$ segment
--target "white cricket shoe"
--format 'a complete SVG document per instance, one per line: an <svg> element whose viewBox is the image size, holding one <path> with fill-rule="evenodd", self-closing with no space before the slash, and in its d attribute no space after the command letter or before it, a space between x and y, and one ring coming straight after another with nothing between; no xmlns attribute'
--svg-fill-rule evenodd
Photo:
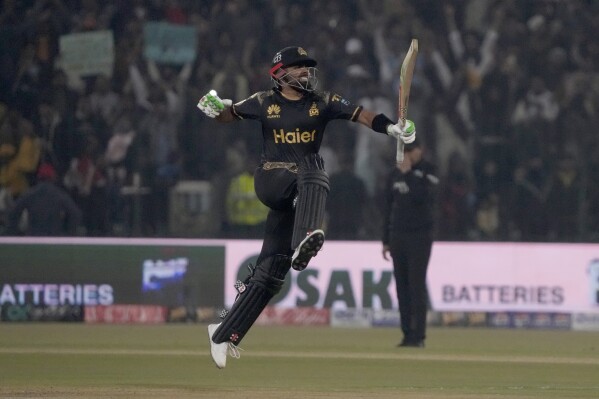
<svg viewBox="0 0 599 399"><path fill-rule="evenodd" d="M324 237L324 231L320 229L316 229L308 234L297 247L292 256L292 268L298 271L304 270L307 266L312 257L316 256L324 244L325 235Z"/></svg>
<svg viewBox="0 0 599 399"><path fill-rule="evenodd" d="M236 345L229 341L220 343L214 343L212 338L220 323L218 324L210 324L208 327L208 331L209 339L211 347L211 355L214 362L219 369L225 368L226 366L227 354L235 358L239 358L240 354L238 349Z"/></svg>

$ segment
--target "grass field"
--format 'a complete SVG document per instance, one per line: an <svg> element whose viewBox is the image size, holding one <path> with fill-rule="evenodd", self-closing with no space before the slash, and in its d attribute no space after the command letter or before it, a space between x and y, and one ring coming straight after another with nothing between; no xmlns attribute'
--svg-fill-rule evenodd
<svg viewBox="0 0 599 399"><path fill-rule="evenodd" d="M395 348L400 333L393 328L355 329L319 327L254 327L240 346L244 349L241 359L229 359L226 369L218 371L210 359L206 326L197 324L156 326L61 324L5 324L0 324L0 397L25 398L263 398L533 398L599 398L599 332L585 332L456 328L430 328L426 349Z"/></svg>

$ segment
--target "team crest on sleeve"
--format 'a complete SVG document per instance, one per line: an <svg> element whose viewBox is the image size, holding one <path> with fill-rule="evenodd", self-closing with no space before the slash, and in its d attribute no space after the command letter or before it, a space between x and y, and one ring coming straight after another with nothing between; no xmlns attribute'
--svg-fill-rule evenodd
<svg viewBox="0 0 599 399"><path fill-rule="evenodd" d="M350 102L346 99L342 97L337 94L333 94L331 101L335 102L336 101L340 102L345 105L348 106L350 105Z"/></svg>

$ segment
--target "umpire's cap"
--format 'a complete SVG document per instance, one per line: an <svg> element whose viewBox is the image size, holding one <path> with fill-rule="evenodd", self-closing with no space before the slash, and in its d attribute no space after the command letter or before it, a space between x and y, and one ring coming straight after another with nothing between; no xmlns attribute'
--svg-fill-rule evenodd
<svg viewBox="0 0 599 399"><path fill-rule="evenodd" d="M314 59L310 58L307 53L306 50L301 47L295 46L290 46L292 47L287 47L277 52L273 58L271 67L287 67L297 65L301 65L309 67L314 67L318 64Z"/></svg>

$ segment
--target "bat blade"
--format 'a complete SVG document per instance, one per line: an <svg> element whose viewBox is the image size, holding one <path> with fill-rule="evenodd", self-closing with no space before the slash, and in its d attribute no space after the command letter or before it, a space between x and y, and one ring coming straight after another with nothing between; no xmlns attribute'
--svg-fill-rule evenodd
<svg viewBox="0 0 599 399"><path fill-rule="evenodd" d="M398 116L401 123L403 126L405 124L407 117L408 104L412 79L418 51L418 39L412 39L409 49L401 66L398 104ZM404 155L403 141L398 138L397 145L396 162L402 162Z"/></svg>

